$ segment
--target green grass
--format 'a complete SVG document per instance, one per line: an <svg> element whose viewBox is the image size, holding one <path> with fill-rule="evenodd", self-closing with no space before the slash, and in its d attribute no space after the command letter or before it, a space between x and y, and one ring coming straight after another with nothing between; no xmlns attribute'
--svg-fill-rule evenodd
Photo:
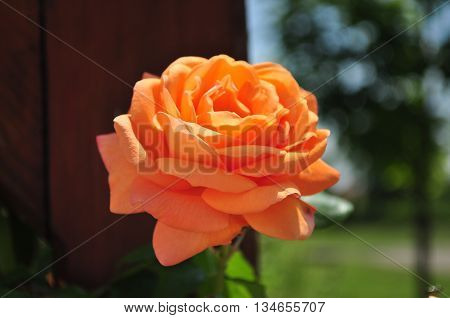
<svg viewBox="0 0 450 318"><path fill-rule="evenodd" d="M410 273L390 262L363 243L338 227L333 227L323 230L317 230L309 240L299 242L281 241L265 237L261 237L261 275L262 283L266 286L269 297L413 297L417 296L416 287L417 281ZM370 225L346 225L350 230L404 265L413 270L413 261L411 252L413 248L412 233L407 226L395 227L377 224ZM450 249L450 238L448 234L448 226L443 226L435 230L434 241L434 247L441 253L448 253ZM448 295L450 288L450 268L441 265L433 275L433 283L442 286Z"/></svg>

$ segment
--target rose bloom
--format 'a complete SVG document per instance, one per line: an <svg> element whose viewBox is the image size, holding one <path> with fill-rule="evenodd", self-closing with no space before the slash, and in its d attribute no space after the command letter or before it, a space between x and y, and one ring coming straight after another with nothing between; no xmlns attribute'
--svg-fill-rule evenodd
<svg viewBox="0 0 450 318"><path fill-rule="evenodd" d="M113 213L126 214L147 212L157 220L153 235L153 247L160 263L167 266L176 264L210 247L229 244L246 226L268 236L289 240L303 240L310 236L314 228L315 209L301 200L302 196L312 195L330 187L338 181L340 173L320 159L325 150L329 131L317 128L318 117L316 97L299 86L289 71L275 63L264 63L251 65L243 61L236 61L224 54L207 59L199 57L182 57L173 62L159 78L147 75L136 84L128 113L114 118L115 133L97 136L97 143L102 159L109 173L110 209Z"/></svg>

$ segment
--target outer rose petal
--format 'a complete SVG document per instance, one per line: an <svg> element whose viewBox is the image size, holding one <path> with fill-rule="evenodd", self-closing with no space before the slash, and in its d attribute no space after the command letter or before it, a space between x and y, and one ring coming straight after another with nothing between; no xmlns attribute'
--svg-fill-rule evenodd
<svg viewBox="0 0 450 318"><path fill-rule="evenodd" d="M153 117L156 112L161 110L161 103L160 96L161 86L161 82L159 78L146 78L135 83L134 90L131 105L128 113L131 115L131 120L134 125L145 124L150 123Z"/></svg>
<svg viewBox="0 0 450 318"><path fill-rule="evenodd" d="M306 90L302 89L301 90L301 96L307 100L307 104L310 111L315 112L313 113L318 114L318 104L316 96L312 93Z"/></svg>
<svg viewBox="0 0 450 318"><path fill-rule="evenodd" d="M131 202L141 210L149 213L157 219L172 227L184 230L196 232L210 232L222 230L228 226L230 221L231 216L213 209L202 200L198 192L194 190L177 191L173 191L162 188L141 177L136 179L131 186Z"/></svg>
<svg viewBox="0 0 450 318"><path fill-rule="evenodd" d="M172 175L169 175L162 172L157 168L152 168L152 170L148 172L144 171L139 171L139 176L144 178L161 187L162 188L166 188L172 190L185 190L193 188L187 181Z"/></svg>
<svg viewBox="0 0 450 318"><path fill-rule="evenodd" d="M226 192L237 193L247 191L257 186L257 184L251 180L243 176L225 172L224 170L218 168L207 166L197 162L182 160L175 158L159 158L157 162L159 169L166 174L172 175L185 180L193 186L196 187L204 187Z"/></svg>
<svg viewBox="0 0 450 318"><path fill-rule="evenodd" d="M130 203L131 186L137 175L137 167L128 162L123 155L119 145L118 135L114 134L101 135L97 136L97 142L98 148L109 175L110 199L110 210L114 213L132 213L141 212L140 210L136 210L134 206Z"/></svg>
<svg viewBox="0 0 450 318"><path fill-rule="evenodd" d="M246 220L252 228L261 233L276 238L288 240L303 240L308 238L311 234L314 228L314 208L295 197L287 197L286 199L270 207L266 210L260 213L248 214L243 215Z"/></svg>
<svg viewBox="0 0 450 318"><path fill-rule="evenodd" d="M340 173L335 169L327 164L322 160L318 160L311 165L297 176L290 178L289 180L295 183L298 187L302 195L312 195L327 189L337 183L340 177Z"/></svg>
<svg viewBox="0 0 450 318"><path fill-rule="evenodd" d="M201 252L207 248L213 246L229 244L234 237L239 234L244 222L235 217L233 217L232 221L228 227L220 231L205 233L197 233L185 231L173 228L160 221L157 222L153 235L153 245L156 257L162 265L169 266L177 264Z"/></svg>
<svg viewBox="0 0 450 318"><path fill-rule="evenodd" d="M263 211L272 205L282 200L291 195L300 195L300 193L294 184L287 182L282 182L284 183L265 186L261 186L243 193L235 194L222 192L210 189L203 190L202 197L205 202L212 207L218 210L226 213L239 215L249 213L257 213Z"/></svg>
<svg viewBox="0 0 450 318"><path fill-rule="evenodd" d="M134 165L138 164L146 159L146 151L136 137L134 133L130 119L130 115L125 114L118 116L114 119L114 127L118 137L120 146L122 150L123 155L128 161Z"/></svg>

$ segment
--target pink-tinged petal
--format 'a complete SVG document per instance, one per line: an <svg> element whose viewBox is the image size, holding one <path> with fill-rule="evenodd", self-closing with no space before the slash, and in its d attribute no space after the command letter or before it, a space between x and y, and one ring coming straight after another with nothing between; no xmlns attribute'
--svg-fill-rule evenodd
<svg viewBox="0 0 450 318"><path fill-rule="evenodd" d="M134 165L137 165L141 162L145 161L147 155L145 150L141 144L136 137L134 132L132 126L130 119L130 115L127 114L118 116L114 120L114 128L116 132L118 137L121 150L124 156L128 161Z"/></svg>
<svg viewBox="0 0 450 318"><path fill-rule="evenodd" d="M181 191L174 191L163 188L139 176L134 182L131 187L131 202L141 210L150 213L152 216L170 226L178 229L196 232L210 232L222 230L228 226L230 221L230 215L217 211L205 203L201 198L199 192L193 189Z"/></svg>
<svg viewBox="0 0 450 318"><path fill-rule="evenodd" d="M266 210L260 213L245 214L244 217L248 223L254 230L271 237L288 240L302 240L306 239L312 234L314 227L314 215L315 209L297 198L293 197L287 197L286 199L270 207Z"/></svg>
<svg viewBox="0 0 450 318"><path fill-rule="evenodd" d="M210 189L205 189L202 194L202 197L205 202L213 208L226 213L239 215L249 213L257 213L263 211L272 205L282 200L291 195L299 197L300 193L294 183L284 182L283 183L265 186L256 187L246 192L240 193L227 193Z"/></svg>
<svg viewBox="0 0 450 318"><path fill-rule="evenodd" d="M255 182L245 177L239 175L235 175L218 168L209 166L196 162L183 160L175 158L161 158L157 160L159 169L166 174L180 178L187 181L191 185L195 187L205 187L225 192L238 193L247 191L257 186Z"/></svg>
<svg viewBox="0 0 450 318"><path fill-rule="evenodd" d="M204 233L198 233L180 230L169 226L159 220L157 223L153 235L153 245L156 257L161 264L165 266L169 266L177 264L201 252L207 248L220 245L225 245L230 244L233 238L239 234L244 223L235 217L234 216L228 227L220 231Z"/></svg>
<svg viewBox="0 0 450 318"><path fill-rule="evenodd" d="M106 168L109 173L110 201L110 208L111 212L125 214L141 212L140 210L136 210L130 201L131 189L131 185L137 177L137 168L126 160L120 148L119 141L117 135L113 133L114 134L101 135L97 136L97 143L99 151Z"/></svg>
<svg viewBox="0 0 450 318"><path fill-rule="evenodd" d="M142 75L141 79L145 79L152 78L157 79L160 77L158 76L148 72L143 72Z"/></svg>

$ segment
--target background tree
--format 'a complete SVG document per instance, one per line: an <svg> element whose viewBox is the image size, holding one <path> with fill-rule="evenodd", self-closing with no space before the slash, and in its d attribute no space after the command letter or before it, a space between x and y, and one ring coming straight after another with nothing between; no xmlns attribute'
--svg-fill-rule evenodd
<svg viewBox="0 0 450 318"><path fill-rule="evenodd" d="M337 132L340 152L350 159L352 170L357 177L347 194L357 198L356 218L365 219L386 218L393 222L411 221L415 228L416 251L416 273L425 280L418 280L418 293L426 296L428 285L424 282L432 280L429 266L432 222L433 216L445 200L444 192L446 179L443 166L444 150L440 140L435 136L443 135L440 115L443 107L448 107L448 78L450 74L448 28L444 28L450 15L447 7L442 7L425 20L423 16L442 5L444 1L423 1L323 0L319 1L297 0L287 0L279 24L283 46L283 60L294 73L302 85L315 93L319 100L321 114Z"/></svg>

